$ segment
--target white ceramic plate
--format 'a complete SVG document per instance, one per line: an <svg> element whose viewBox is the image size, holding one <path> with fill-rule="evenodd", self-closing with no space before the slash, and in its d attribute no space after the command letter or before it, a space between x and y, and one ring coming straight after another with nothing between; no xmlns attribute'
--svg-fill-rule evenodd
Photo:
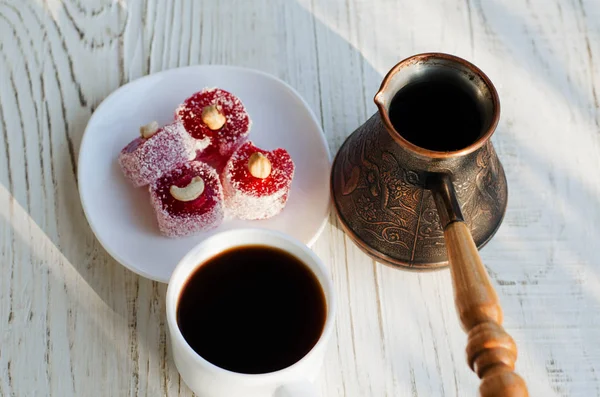
<svg viewBox="0 0 600 397"><path fill-rule="evenodd" d="M318 122L306 103L291 87L274 77L257 71L227 66L194 66L170 70L144 77L121 87L104 100L90 119L83 137L79 155L78 176L81 202L88 221L97 238L110 255L129 269L145 277L167 283L176 264L192 247L212 233L234 228L259 227L278 230L310 245L314 242L322 230L329 214L330 193L329 189L330 157L326 141ZM121 173L117 160L119 151L139 134L139 126L155 120L164 125L172 120L175 108L187 97L205 87L220 87L238 96L245 105L253 122L250 138L260 147L268 150L281 147L288 150L296 166L296 171L287 205L282 213L271 219L260 221L228 220L211 232L191 237L172 239L160 235L150 203L147 188L133 188Z"/></svg>

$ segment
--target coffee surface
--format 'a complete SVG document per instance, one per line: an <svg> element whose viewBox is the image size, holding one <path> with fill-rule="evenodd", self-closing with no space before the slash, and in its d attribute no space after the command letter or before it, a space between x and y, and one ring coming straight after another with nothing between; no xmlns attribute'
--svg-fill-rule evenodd
<svg viewBox="0 0 600 397"><path fill-rule="evenodd" d="M474 143L483 133L483 125L482 116L476 100L472 94L458 84L450 82L433 80L411 83L404 87L394 96L389 109L390 120L396 131L407 140L415 145L428 150L444 152L460 150Z"/></svg>
<svg viewBox="0 0 600 397"><path fill-rule="evenodd" d="M178 326L188 344L204 359L222 368L235 372L251 374L268 373L288 367L304 357L318 341L324 328L327 308L324 292L314 273L296 257L279 249L263 246L244 246L226 251L202 264L190 277L183 288L178 302L177 315Z"/></svg>

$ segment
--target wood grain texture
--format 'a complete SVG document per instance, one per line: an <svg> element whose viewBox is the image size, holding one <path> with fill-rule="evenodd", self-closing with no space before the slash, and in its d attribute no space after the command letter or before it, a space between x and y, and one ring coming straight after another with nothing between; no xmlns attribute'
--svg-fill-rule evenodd
<svg viewBox="0 0 600 397"><path fill-rule="evenodd" d="M463 57L482 67L498 88L503 108L494 145L506 169L510 194L505 223L481 255L504 307L504 325L520 347L517 371L524 377L533 396L600 396L600 315L600 126L600 4L595 0L345 0L146 0L0 0L0 396L191 396L191 392L181 382L170 357L164 314L165 285L143 279L121 267L101 248L88 227L78 199L76 176L78 149L86 123L99 102L120 85L151 72L192 64L231 64L255 68L276 75L295 87L319 116L333 153L350 133L376 110L372 99L384 74L399 60L417 52L444 51ZM350 242L333 218L313 250L330 265L340 304L335 333L319 383L322 396L465 396L477 389L479 382L464 363L465 338L454 311L449 271L421 274L403 272L374 263Z"/></svg>
<svg viewBox="0 0 600 397"><path fill-rule="evenodd" d="M505 396L510 397L527 397L529 394L524 380L514 372L517 355L517 347L513 339L502 327L503 317L502 307L483 264L468 226L463 221L454 221L444 227L444 235L454 290L455 305L463 328L468 335L467 349L467 360L471 368L482 381L478 391L481 397Z"/></svg>

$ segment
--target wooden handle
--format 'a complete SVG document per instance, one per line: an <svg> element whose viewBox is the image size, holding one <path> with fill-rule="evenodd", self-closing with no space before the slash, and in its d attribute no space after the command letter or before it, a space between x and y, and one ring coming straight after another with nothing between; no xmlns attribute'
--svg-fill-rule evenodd
<svg viewBox="0 0 600 397"><path fill-rule="evenodd" d="M463 327L468 336L467 357L469 365L481 380L479 392L481 397L525 397L529 394L524 380L513 371L517 357L517 348L515 342L502 326L503 316L497 295L490 281L470 232L464 222L455 221L448 224L444 230L445 242L453 280L456 307Z"/></svg>

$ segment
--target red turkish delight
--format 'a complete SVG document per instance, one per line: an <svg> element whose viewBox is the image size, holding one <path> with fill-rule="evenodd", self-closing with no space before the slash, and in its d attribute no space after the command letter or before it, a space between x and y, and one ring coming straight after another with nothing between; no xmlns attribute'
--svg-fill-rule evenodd
<svg viewBox="0 0 600 397"><path fill-rule="evenodd" d="M280 213L283 209L287 200L294 173L294 165L288 152L284 149L276 149L271 152L257 148L252 142L246 142L233 154L227 163L222 178L226 206L231 215L241 219L253 220L270 218Z"/></svg>
<svg viewBox="0 0 600 397"><path fill-rule="evenodd" d="M183 122L184 127L196 141L198 154L197 159L205 162L213 166L220 172L231 155L246 139L250 131L251 125L251 120L242 102L234 95L224 90L217 88L208 88L194 94L183 102L176 111L176 117Z"/></svg>
<svg viewBox="0 0 600 397"><path fill-rule="evenodd" d="M195 142L186 131L181 122L174 122L159 129L156 121L140 128L141 136L129 143L119 154L118 161L124 175L137 187L148 185L172 169L187 162L195 157Z"/></svg>
<svg viewBox="0 0 600 397"><path fill-rule="evenodd" d="M156 214L160 231L166 236L173 237L188 236L214 228L222 222L224 215L223 194L218 175L212 167L197 161L192 161L173 170L150 185L151 202Z"/></svg>

